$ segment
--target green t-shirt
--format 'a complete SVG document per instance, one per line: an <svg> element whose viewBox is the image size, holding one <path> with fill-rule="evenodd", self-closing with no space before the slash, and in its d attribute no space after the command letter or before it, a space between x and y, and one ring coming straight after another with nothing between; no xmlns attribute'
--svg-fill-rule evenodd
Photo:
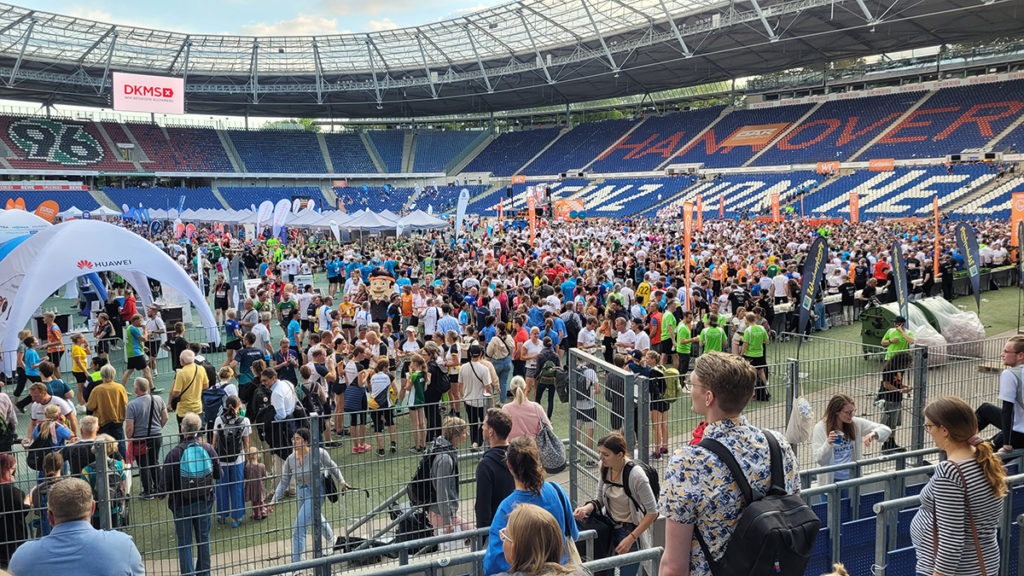
<svg viewBox="0 0 1024 576"><path fill-rule="evenodd" d="M773 264L767 267L766 271L766 275L768 278L772 278L777 275L780 269L777 265Z"/></svg>
<svg viewBox="0 0 1024 576"><path fill-rule="evenodd" d="M752 358L758 358L763 357L765 353L764 348L764 344L768 339L768 334L762 325L751 325L745 331L743 337L743 342L747 344L747 348L744 356Z"/></svg>
<svg viewBox="0 0 1024 576"><path fill-rule="evenodd" d="M693 337L689 327L684 321L677 324L676 333L676 352L682 354L691 354L691 342L688 341Z"/></svg>
<svg viewBox="0 0 1024 576"><path fill-rule="evenodd" d="M279 302L276 306L277 310L282 314L283 318L287 319L291 309L297 308L297 303L293 300L286 298Z"/></svg>
<svg viewBox="0 0 1024 576"><path fill-rule="evenodd" d="M899 352L909 349L909 343L899 331L894 328L890 328L884 335L883 340L895 340L895 342L890 343L887 348L885 360L889 360L890 359ZM907 331L907 333L912 339L914 336L912 332Z"/></svg>
<svg viewBox="0 0 1024 576"><path fill-rule="evenodd" d="M676 322L675 315L670 312L665 312L662 317L662 328L661 332L662 342L670 341L676 330Z"/></svg>
<svg viewBox="0 0 1024 576"><path fill-rule="evenodd" d="M702 353L706 353L710 351L722 351L722 345L725 338L725 334L724 330L718 327L712 327L710 326L703 329L700 335L700 341L703 347Z"/></svg>
<svg viewBox="0 0 1024 576"><path fill-rule="evenodd" d="M210 250L210 259L216 261L221 257L222 251L220 245L214 244Z"/></svg>

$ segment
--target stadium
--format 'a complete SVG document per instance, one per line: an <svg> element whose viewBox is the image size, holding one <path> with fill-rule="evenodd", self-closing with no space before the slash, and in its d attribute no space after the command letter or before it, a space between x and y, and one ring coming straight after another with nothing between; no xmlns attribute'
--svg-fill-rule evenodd
<svg viewBox="0 0 1024 576"><path fill-rule="evenodd" d="M570 267L573 287L605 264L613 289L647 257L681 262L684 226L686 274L708 266L707 290L720 297L727 240L755 255L783 254L803 271L809 241L785 239L803 228L834 243L836 280L863 250L888 253L893 238L913 259L910 308L870 305L854 320L836 292L815 303L812 321L832 329L806 334L798 300L774 301L764 375L770 398L743 412L760 426L784 432L804 405L819 414L833 395L846 393L873 420L888 327L901 314L921 342L908 355L901 426L889 431L906 451L867 449L861 461L825 465L808 439L790 439L805 500L821 522L803 569L782 574L824 574L841 561L852 574L913 575L921 569L909 528L941 452L924 432L926 401L953 394L973 406L996 401L1000 346L1020 329L1020 295L1006 288L1020 282L1015 251L992 258L1004 246L1015 245L1024 202L1024 5L1014 0L729 0L520 0L413 27L357 34L257 37L194 34L142 28L0 4L0 98L21 103L0 110L0 357L10 379L0 409L26 398L11 369L23 370L23 327L39 337L60 372L82 372L69 355L72 333L84 332L94 350L98 313L129 285L139 294L139 312L156 300L169 334L150 351L154 394L175 389L181 366L170 347L174 322L182 320L181 342L198 344L211 369L236 358L216 283L212 318L210 290L219 273L235 288L232 310L280 276L335 296L329 255L345 253L342 279L355 271L368 286L367 315L378 316L371 278L412 276L447 266L445 305L467 303L488 274L504 275L510 296L520 284L516 272ZM420 441L406 405L390 431L390 453L378 433L376 459L345 438L329 442L334 423L312 430L352 489L327 500L324 485L288 492L272 515L225 522L218 485L216 524L205 510L205 565L194 573L270 574L353 572L483 574L489 529L465 525L461 534L437 535L406 493L421 456L405 451ZM568 348L563 356L570 377L625 382L617 397L571 391L550 421L569 454L564 470L549 475L575 503L590 501L603 486L593 439L616 429L663 478L671 465L656 450L667 439L650 419L653 381L591 351ZM191 539L167 495L146 491L144 474L95 458L92 483L99 510L93 524L132 536L145 574L191 573ZM6 523L3 568L21 544L51 531L36 485L50 485L26 465L37 419L33 403L31 424L21 423L2 479L30 497L26 508L0 502ZM1009 491L998 525L998 575L1015 575L1022 560L1023 450L1004 455ZM476 505L479 446L459 445L455 492L467 520ZM666 541L663 516L652 530L654 545L591 568L656 572ZM670 446L686 444L702 417L686 407L690 389L664 422ZM254 430L251 446L266 466L269 499L288 453ZM46 263L86 247L101 256L68 260L77 267L59 282L28 282ZM962 262L967 250L952 236L969 227L987 253L980 274ZM279 288L268 310L282 321L267 323L268 346L292 336ZM118 379L132 367L128 325L108 355ZM181 412L157 432L160 461L179 440ZM944 247L961 262L940 279L940 220ZM107 466L126 475L126 493L115 503ZM58 342L49 342L40 313L57 312ZM689 275L679 287L681 309L693 306ZM589 562L595 535L587 530L578 547ZM703 246L690 255L691 217ZM567 270L549 276L557 297ZM229 126L202 121L214 115L235 118ZM129 247L138 267L122 274ZM459 414L457 399L446 396L448 414ZM921 290L932 261L936 273Z"/></svg>

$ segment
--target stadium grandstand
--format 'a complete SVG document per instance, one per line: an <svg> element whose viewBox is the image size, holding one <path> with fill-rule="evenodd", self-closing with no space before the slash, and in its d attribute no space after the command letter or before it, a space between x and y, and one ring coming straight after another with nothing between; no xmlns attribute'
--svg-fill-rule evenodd
<svg viewBox="0 0 1024 576"><path fill-rule="evenodd" d="M804 575L817 576L844 561L852 575L912 576L918 572L909 523L924 506L916 499L942 456L925 431L924 401L946 394L993 402L1012 309L1006 288L1020 281L1010 256L992 258L1005 245L1015 196L1024 205L1024 11L1019 0L732 0L519 0L408 28L353 34L262 37L196 34L131 26L0 3L0 97L37 107L0 110L0 206L44 213L56 202L62 222L107 218L146 237L186 273L187 291L145 282L137 310L159 293L169 332L180 319L186 332L150 342L151 368L128 360L131 330L115 312L116 346L106 349L119 377L132 365L162 392L172 387L182 341L199 346L198 367L234 366L257 453L236 475L264 469L272 491L290 451L308 442L279 426L275 404L266 410L249 362L282 347L272 365L351 392L364 364L412 331L443 341L448 327L484 335L502 314L552 315L546 336L558 335L556 311L581 305L600 327L609 354L565 346L566 368L588 382L593 371L605 392L554 404L553 427L569 444L566 470L548 475L580 503L599 496L596 437L622 425L631 405L639 433L624 431L636 454L663 478L673 456L647 432L660 429L651 399L629 400L627 381L649 394L664 360L639 360L654 344L617 357L615 318L663 322L662 303L641 295L640 284L681 283L664 303L698 307L708 295L732 311L717 318L728 331L747 328L730 286L746 281L769 310L767 368L756 386L772 393L751 403L749 418L781 432L796 416L817 421L830 394L848 393L865 419L881 413L879 382L894 375L881 342L901 310L856 286L856 320L837 289L814 302L813 322L845 329L846 341L822 329L798 330L801 286L792 274L814 236L848 242L835 256L852 259L867 244L882 265L895 241L916 261L910 317L921 341L906 371L909 392L890 431L904 449L864 447L865 459L829 465L811 450L810 432L793 455L806 501L822 523ZM326 483L289 489L238 521L220 506L197 515L211 518L213 574L330 573L329 564L412 575L415 562L480 567L489 533L466 525L424 545L432 521L407 490L424 449L406 406L397 413L398 441L381 414L361 439L351 418L317 424L332 408L302 386L297 401L318 416L295 423L330 451L346 484L329 496ZM94 523L131 534L149 575L186 573L178 519L128 471L125 500L132 522L119 525L111 506L101 506ZM182 115L111 109L118 74L150 74L182 82ZM1017 445L1005 458L1011 483L998 531L1001 576L1019 574L1024 506L1024 454ZM470 519L477 501L473 472L482 454L475 397L465 405L473 436L458 446L460 514ZM56 310L78 296L86 305L66 320L94 341L100 285L47 287L40 311ZM662 440L675 450L704 429L686 397L672 405ZM980 286L973 283L950 227L974 225L987 259ZM228 317L265 312L268 349L252 351L241 368L238 333L262 332ZM29 492L37 483L24 443L7 446L18 468L0 467ZM96 274L110 304L127 307L125 286L147 275ZM13 542L46 537L50 522L37 498ZM374 369L404 384L403 362L421 349L413 337ZM683 263L681 232L692 207L701 226L699 251ZM924 240L942 221L946 253L940 278L931 275L932 246ZM342 340L324 365L303 347L312 333ZM280 202L284 246L266 241L267 207ZM191 293L217 311L217 326L203 326L188 303ZM534 382L548 378L513 353L501 357ZM178 444L182 418L169 418L160 456ZM454 392L420 419L460 414ZM977 341L955 333L967 324L965 308L979 309ZM74 361L50 343L38 347L69 372ZM443 358L425 368L449 379L461 369ZM836 279L857 275L857 262L829 263ZM316 371L339 360L346 388ZM30 242L23 236L0 245L0 261ZM390 280L401 287L427 280L413 295L394 295ZM948 303L946 328L925 301ZM22 282L22 275L2 272L0 292ZM16 301L0 298L0 333ZM695 288L679 278L692 265L702 268ZM456 334L445 355L474 349ZM320 303L286 293L313 285ZM103 263L75 256L76 275ZM374 339L377 326L387 343L355 358ZM219 276L253 276L226 289ZM100 495L110 479L89 469ZM225 427L227 412L214 408L209 419ZM290 349L305 355L302 368L290 366ZM511 300L479 296L503 286ZM0 360L20 353L1 339ZM315 509L326 519L305 535ZM272 448L271 428L289 438ZM33 438L25 417L16 435ZM208 123L210 115L232 116L231 122ZM610 291L628 305L614 311Z"/></svg>

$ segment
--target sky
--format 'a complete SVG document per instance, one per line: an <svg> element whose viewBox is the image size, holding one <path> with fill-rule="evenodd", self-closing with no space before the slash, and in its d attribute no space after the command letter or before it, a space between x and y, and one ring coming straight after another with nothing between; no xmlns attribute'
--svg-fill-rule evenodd
<svg viewBox="0 0 1024 576"><path fill-rule="evenodd" d="M318 35L377 31L417 25L460 16L502 3L504 0L377 0L223 0L185 0L167 1L139 0L131 2L120 0L13 0L14 4L31 9L75 16L106 22L198 34L220 34L254 36L283 35Z"/></svg>

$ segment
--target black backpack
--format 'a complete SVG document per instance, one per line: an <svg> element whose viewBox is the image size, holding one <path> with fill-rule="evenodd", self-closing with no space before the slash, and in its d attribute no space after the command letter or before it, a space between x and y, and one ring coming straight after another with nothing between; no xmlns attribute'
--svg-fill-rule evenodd
<svg viewBox="0 0 1024 576"><path fill-rule="evenodd" d="M232 464L241 452L243 447L243 435L244 429L242 417L237 416L232 420L222 419L222 427L217 430L218 437L217 440L216 452L221 462L225 464Z"/></svg>
<svg viewBox="0 0 1024 576"><path fill-rule="evenodd" d="M755 501L749 483L729 449L713 439L705 438L698 445L717 455L728 468L740 488L745 505L721 558L715 561L697 525L694 533L714 576L741 574L752 576L774 576L778 574L804 574L820 525L819 518L798 494L786 494L782 452L778 441L770 431L762 430L768 442L770 450L771 485L768 493Z"/></svg>
<svg viewBox="0 0 1024 576"><path fill-rule="evenodd" d="M427 506L437 502L437 495L431 471L434 459L439 455L446 454L453 458L456 467L454 474L458 476L457 462L454 447L436 450L432 448L421 458L413 477L407 487L407 495L411 504L415 506Z"/></svg>
<svg viewBox="0 0 1024 576"><path fill-rule="evenodd" d="M33 470L42 471L43 467L43 461L46 455L55 451L56 446L54 445L52 436L43 437L42 433L38 433L27 450L26 461L27 465ZM41 425L48 425L44 421Z"/></svg>
<svg viewBox="0 0 1024 576"><path fill-rule="evenodd" d="M647 477L656 501L660 494L660 481L658 472L649 464L642 461L630 460L625 463L621 477L623 491L632 503L635 509L646 515L648 512L646 508L635 499L631 492L629 479L634 467L639 466L644 472ZM607 484L607 479L604 480Z"/></svg>

